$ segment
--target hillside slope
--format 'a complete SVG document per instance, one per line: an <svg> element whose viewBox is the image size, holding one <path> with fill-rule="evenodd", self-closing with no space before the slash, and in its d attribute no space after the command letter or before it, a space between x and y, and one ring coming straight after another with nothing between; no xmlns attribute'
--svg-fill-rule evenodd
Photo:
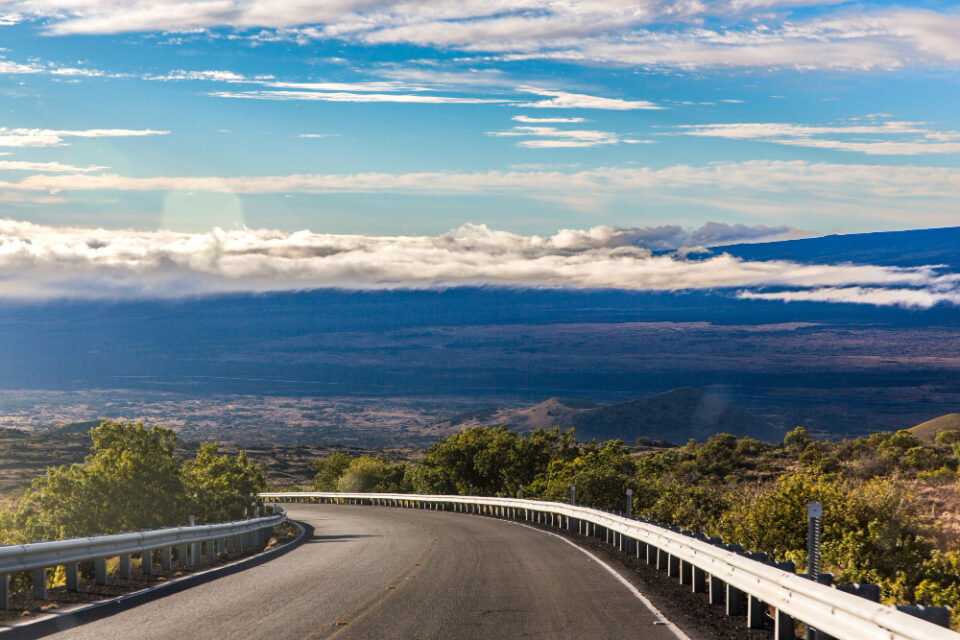
<svg viewBox="0 0 960 640"><path fill-rule="evenodd" d="M578 440L619 438L628 443L633 443L641 436L681 444L692 438L703 440L718 432L725 432L740 436L750 436L770 440L778 440L781 434L770 429L761 418L712 394L689 387L683 387L649 397L610 405L603 405L577 400L553 398L530 407L514 408L494 408L463 414L433 425L429 431L438 434L448 433L464 428L502 424L522 433L527 433L537 428L549 428L556 426L575 429Z"/></svg>
<svg viewBox="0 0 960 640"><path fill-rule="evenodd" d="M960 413L949 413L919 424L909 429L913 433L919 438L932 441L938 433L945 430L952 429L960 429Z"/></svg>

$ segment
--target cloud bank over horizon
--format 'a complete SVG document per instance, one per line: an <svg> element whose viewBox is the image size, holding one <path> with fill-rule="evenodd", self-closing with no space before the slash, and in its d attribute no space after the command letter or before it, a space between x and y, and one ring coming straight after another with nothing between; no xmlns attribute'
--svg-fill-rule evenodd
<svg viewBox="0 0 960 640"><path fill-rule="evenodd" d="M845 264L801 264L783 260L747 261L725 253L698 258L685 248L795 237L804 233L790 228L709 223L691 231L675 225L647 228L594 227L590 229L564 229L551 236L526 236L472 224L435 236L378 236L322 234L305 230L293 232L248 228L192 233L47 226L7 219L0 222L0 300L181 298L216 294L306 290L323 288L368 289L421 289L463 286L503 286L582 289L608 288L641 291L727 290L742 298L846 302L926 308L943 303L960 305L960 276L929 266L911 268Z"/></svg>

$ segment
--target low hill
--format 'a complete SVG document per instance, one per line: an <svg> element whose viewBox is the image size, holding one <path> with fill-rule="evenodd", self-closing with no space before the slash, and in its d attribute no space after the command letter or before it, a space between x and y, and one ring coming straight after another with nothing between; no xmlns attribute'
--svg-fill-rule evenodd
<svg viewBox="0 0 960 640"><path fill-rule="evenodd" d="M627 443L634 443L640 436L681 444L692 438L703 440L716 433L723 432L769 440L779 440L781 434L770 429L761 418L712 394L694 388L684 387L646 398L609 405L603 405L577 400L554 398L530 407L520 408L494 408L460 415L432 426L431 432L442 434L473 426L505 425L519 432L527 433L537 428L563 427L575 429L579 440L620 438Z"/></svg>
<svg viewBox="0 0 960 640"><path fill-rule="evenodd" d="M945 430L956 429L960 430L960 413L949 413L919 424L908 430L921 439L929 440L933 441L937 434Z"/></svg>
<svg viewBox="0 0 960 640"><path fill-rule="evenodd" d="M90 420L84 421L67 423L49 430L47 433L54 434L88 434L91 428L99 426L102 422L102 420Z"/></svg>
<svg viewBox="0 0 960 640"><path fill-rule="evenodd" d="M588 416L577 425L577 438L586 439L595 438L599 440L617 438L632 444L639 436L681 444L692 438L703 441L715 433L724 432L740 436L751 436L770 440L771 434L762 420L740 407L730 404L718 396L691 387L683 387L650 397L604 407Z"/></svg>
<svg viewBox="0 0 960 640"><path fill-rule="evenodd" d="M530 407L514 408L492 408L461 414L450 419L431 426L430 432L440 434L476 426L484 426L505 424L518 432L527 433L538 428L549 428L555 426L573 426L579 423L583 415L590 413L602 407L602 405L578 399L566 399L554 397Z"/></svg>

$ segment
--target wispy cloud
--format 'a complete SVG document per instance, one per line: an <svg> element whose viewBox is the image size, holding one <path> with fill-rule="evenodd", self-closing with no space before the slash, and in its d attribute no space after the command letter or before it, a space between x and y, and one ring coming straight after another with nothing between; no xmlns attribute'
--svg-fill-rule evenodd
<svg viewBox="0 0 960 640"><path fill-rule="evenodd" d="M0 297L45 299L61 297L178 297L236 291L292 290L331 287L360 289L389 288L428 288L481 284L575 288L612 288L653 291L703 289L739 290L740 297L767 295L762 289L773 286L820 296L832 291L908 290L938 294L954 294L958 278L929 267L899 268L868 265L806 265L783 261L745 261L726 254L695 261L673 254L654 255L643 243L679 235L697 236L697 230L679 234L674 226L654 229L621 229L601 226L586 230L564 229L551 236L526 236L469 224L438 236L376 236L320 234L305 230L292 233L263 229L216 230L192 234L165 231L140 231L48 226L0 219ZM878 299L871 304L904 304L928 307L947 298L927 297L904 303L901 298ZM753 236L773 229L752 229Z"/></svg>
<svg viewBox="0 0 960 640"><path fill-rule="evenodd" d="M63 138L137 137L169 134L169 131L146 129L139 130L121 129L55 130L51 129L15 128L0 127L0 147L36 147L63 146L68 143Z"/></svg>
<svg viewBox="0 0 960 640"><path fill-rule="evenodd" d="M534 117L522 115L512 116L513 121L536 124L539 123L581 123L586 122L586 119L581 117Z"/></svg>
<svg viewBox="0 0 960 640"><path fill-rule="evenodd" d="M95 171L101 171L109 167L104 166L89 166L83 167L55 162L39 162L7 160L0 160L0 170L63 173L83 173Z"/></svg>
<svg viewBox="0 0 960 640"><path fill-rule="evenodd" d="M748 161L737 163L719 163L700 166L679 165L658 169L647 167L603 167L571 172L555 171L420 172L414 173L303 174L231 177L171 176L137 177L113 174L46 176L32 176L18 182L0 182L0 189L29 190L124 190L145 191L179 189L202 191L227 191L240 194L298 192L313 193L386 192L482 194L489 191L530 193L575 191L616 194L645 189L670 188L685 190L704 187L719 188L725 191L768 191L779 194L794 189L807 193L836 197L852 187L857 195L871 194L885 198L960 198L960 168L813 163L801 161Z"/></svg>
<svg viewBox="0 0 960 640"><path fill-rule="evenodd" d="M603 212L612 201L643 202L644 210L652 212L662 207L692 206L704 210L750 215L760 219L809 219L811 211L843 211L847 220L871 220L873 224L927 226L956 224L956 203L960 198L960 169L952 167L818 163L798 161L752 161L695 166L677 165L660 168L627 166L569 170L545 165L544 169L474 172L441 171L405 173L305 174L221 177L205 176L134 176L92 172L82 173L35 174L18 180L0 180L0 193L30 192L65 193L76 191L204 191L243 194L334 193L357 194L395 193L421 195L456 195L478 197L496 195L547 200L585 211Z"/></svg>
<svg viewBox="0 0 960 640"><path fill-rule="evenodd" d="M336 133L302 133L297 136L300 138L317 139L333 137L338 137L342 134Z"/></svg>
<svg viewBox="0 0 960 640"><path fill-rule="evenodd" d="M147 80L166 81L182 81L187 80L238 83L253 82L255 80L241 74L227 70L184 70L180 69L171 71L161 75L151 74L142 77Z"/></svg>
<svg viewBox="0 0 960 640"><path fill-rule="evenodd" d="M741 123L690 125L682 125L677 128L685 135L743 140L752 140L784 145L857 152L872 155L916 155L960 152L960 132L934 130L925 122L884 121L867 123L824 125L813 125L778 123ZM895 135L902 139L889 139Z"/></svg>
<svg viewBox="0 0 960 640"><path fill-rule="evenodd" d="M294 2L280 3L270 0L225 0L202 3L173 0L133 0L129 2L104 2L96 0L12 0L9 15L41 21L49 33L59 35L182 31L231 28L250 38L263 41L286 39L303 43L318 40L371 44L402 44L464 51L468 55L492 54L522 58L558 59L587 64L603 63L690 68L742 67L820 69L885 69L916 65L960 64L960 17L955 12L915 9L855 7L832 11L828 7L842 2L807 0L729 0L714 2L692 2L688 0L642 0L638 2L522 0L486 3L439 0L427 3L378 0L344 0L333 3ZM793 10L819 4L820 14L808 19ZM727 27L708 28L703 25L719 22Z"/></svg>
<svg viewBox="0 0 960 640"><path fill-rule="evenodd" d="M653 141L625 138L615 133L597 130L580 130L562 129L546 126L516 126L508 130L488 132L488 135L496 137L518 137L529 138L518 142L519 146L530 148L579 148L619 144L638 144L649 143Z"/></svg>
<svg viewBox="0 0 960 640"><path fill-rule="evenodd" d="M645 100L627 100L615 98L609 98L592 95L542 89L531 87L521 87L520 90L524 92L542 96L548 96L549 99L523 103L517 103L513 106L532 108L598 109L607 110L655 110L665 108Z"/></svg>
<svg viewBox="0 0 960 640"><path fill-rule="evenodd" d="M954 287L949 279L944 279L945 286L939 285L932 288L902 288L898 287L886 288L852 286L848 287L821 287L809 289L771 292L751 291L742 291L737 294L741 299L772 300L786 302L820 302L858 304L864 304L876 306L898 306L910 308L928 308L941 304L960 305L960 288Z"/></svg>
<svg viewBox="0 0 960 640"><path fill-rule="evenodd" d="M502 103L508 101L501 99L471 97L441 96L431 94L371 93L302 91L264 90L235 92L219 91L209 92L211 96L224 98L284 101L309 101L332 102L365 103L409 103L432 104L471 104Z"/></svg>

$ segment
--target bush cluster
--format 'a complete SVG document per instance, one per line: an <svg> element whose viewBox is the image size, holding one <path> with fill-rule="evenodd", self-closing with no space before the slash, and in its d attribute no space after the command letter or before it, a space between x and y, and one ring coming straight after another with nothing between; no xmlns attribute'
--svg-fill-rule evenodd
<svg viewBox="0 0 960 640"><path fill-rule="evenodd" d="M91 430L92 450L85 463L48 468L45 475L36 478L14 508L0 513L0 538L6 544L136 531L184 525L192 514L198 524L234 520L251 515L259 503L258 493L266 488L265 475L242 451L235 457L219 454L216 443L202 443L194 459L186 460L176 453L178 441L173 430L159 426L146 427L142 424L106 421Z"/></svg>

